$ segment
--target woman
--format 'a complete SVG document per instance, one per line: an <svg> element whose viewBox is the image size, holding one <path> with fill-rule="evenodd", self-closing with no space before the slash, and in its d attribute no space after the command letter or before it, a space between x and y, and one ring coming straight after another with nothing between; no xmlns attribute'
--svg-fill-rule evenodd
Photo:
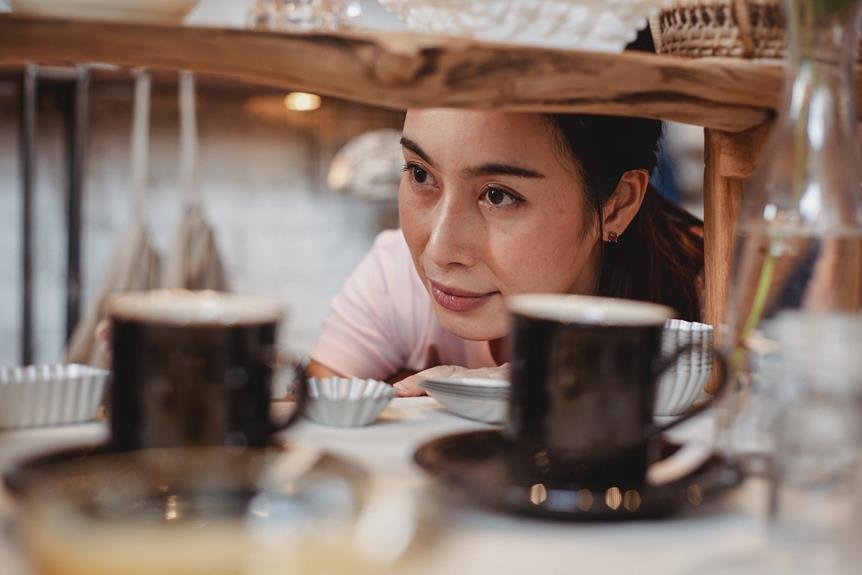
<svg viewBox="0 0 862 575"><path fill-rule="evenodd" d="M310 376L341 375L390 379L399 395L421 395L417 383L424 377L444 377L479 369L486 376L506 367L507 295L532 292L591 294L654 301L674 307L684 319L700 319L699 285L703 264L701 222L661 197L648 183L655 164L662 124L653 120L602 116L517 114L483 111L409 110L405 120L402 142L405 163L399 191L399 208L402 230L383 232L334 300L312 355Z"/></svg>

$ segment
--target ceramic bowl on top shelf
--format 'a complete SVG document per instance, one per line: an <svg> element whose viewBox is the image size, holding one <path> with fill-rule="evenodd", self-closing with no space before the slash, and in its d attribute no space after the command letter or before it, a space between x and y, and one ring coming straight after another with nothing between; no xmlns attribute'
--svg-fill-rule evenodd
<svg viewBox="0 0 862 575"><path fill-rule="evenodd" d="M141 23L180 23L199 2L199 0L9 0L13 12L30 16L125 21Z"/></svg>
<svg viewBox="0 0 862 575"><path fill-rule="evenodd" d="M547 47L590 50L617 53L622 52L626 45L636 38L638 30L645 28L648 19L656 14L662 3L655 0L544 0L540 3L533 0L511 0L507 2L496 0L379 0L382 5L405 21L408 28L417 32L473 37L488 41Z"/></svg>

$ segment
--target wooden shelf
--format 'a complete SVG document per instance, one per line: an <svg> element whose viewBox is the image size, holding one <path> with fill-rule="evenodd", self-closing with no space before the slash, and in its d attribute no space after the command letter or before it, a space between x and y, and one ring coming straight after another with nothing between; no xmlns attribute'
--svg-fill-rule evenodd
<svg viewBox="0 0 862 575"><path fill-rule="evenodd" d="M304 90L388 108L427 107L491 108L538 112L566 112L641 116L705 126L706 146L704 190L706 306L705 321L718 325L723 317L735 223L747 179L753 174L774 113L782 98L782 63L715 58L691 59L633 52L610 54L519 47L405 33L271 33L252 30L47 19L0 15L0 65L36 62L103 62L126 66L193 70L261 85ZM857 74L857 97L862 91Z"/></svg>
<svg viewBox="0 0 862 575"><path fill-rule="evenodd" d="M271 86L305 90L389 108L444 106L551 112L573 112L636 115L684 122L734 132L764 123L780 101L782 70L780 64L729 59L689 59L640 53L611 54L505 46L452 38L424 37L408 33L290 34L237 29L32 18L0 14L0 64L20 64L27 61L70 62L103 62L121 65L193 70Z"/></svg>

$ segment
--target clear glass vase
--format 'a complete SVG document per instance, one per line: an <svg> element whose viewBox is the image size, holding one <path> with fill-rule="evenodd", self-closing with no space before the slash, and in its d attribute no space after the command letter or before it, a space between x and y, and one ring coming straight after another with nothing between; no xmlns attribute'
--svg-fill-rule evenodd
<svg viewBox="0 0 862 575"><path fill-rule="evenodd" d="M857 138L853 70L856 53L859 4L856 0L785 0L789 43L783 105L758 168L745 193L736 234L733 271L724 346L737 376L727 393L719 417L719 448L730 457L775 450L775 422L782 409L807 397L827 379L830 385L852 387L840 362L862 361L862 342L846 342L846 349L857 344L856 358L840 353L833 335L844 323L856 321L862 306L862 216L860 156ZM828 329L829 338L818 335L818 330Z"/></svg>
<svg viewBox="0 0 862 575"><path fill-rule="evenodd" d="M765 509L765 547L744 561L746 573L856 573L859 566L851 558L860 532L860 439L862 432L862 194L853 69L857 46L859 0L784 0L789 40L784 101L758 169L746 190L736 232L727 324L721 340L736 375L719 408L718 448L726 456L769 479L769 497ZM711 572L739 572L740 565L727 562Z"/></svg>

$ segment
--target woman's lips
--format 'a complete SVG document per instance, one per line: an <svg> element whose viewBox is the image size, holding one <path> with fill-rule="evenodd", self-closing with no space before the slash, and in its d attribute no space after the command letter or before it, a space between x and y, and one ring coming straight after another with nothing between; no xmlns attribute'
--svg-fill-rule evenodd
<svg viewBox="0 0 862 575"><path fill-rule="evenodd" d="M465 312L475 310L483 305L494 295L499 292L476 293L449 287L431 281L431 293L437 303L448 310L459 312Z"/></svg>

